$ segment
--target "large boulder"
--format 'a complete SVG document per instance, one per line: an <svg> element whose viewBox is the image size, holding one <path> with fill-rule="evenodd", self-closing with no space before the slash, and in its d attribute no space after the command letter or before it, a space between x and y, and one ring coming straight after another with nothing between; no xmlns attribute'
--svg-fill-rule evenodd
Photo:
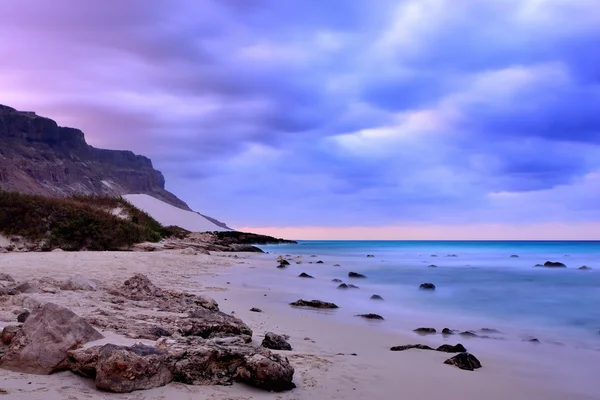
<svg viewBox="0 0 600 400"><path fill-rule="evenodd" d="M305 300L301 299L294 302L290 303L291 306L300 307L322 308L331 309L335 309L339 307L336 304L319 300Z"/></svg>
<svg viewBox="0 0 600 400"><path fill-rule="evenodd" d="M461 369L473 371L475 369L481 368L482 366L480 362L476 357L469 353L465 352L456 355L451 358L444 361L444 364L452 365L456 366Z"/></svg>
<svg viewBox="0 0 600 400"><path fill-rule="evenodd" d="M291 351L293 347L288 343L286 339L283 335L279 335L272 332L267 332L263 340L261 345L266 348L274 350L284 350Z"/></svg>
<svg viewBox="0 0 600 400"><path fill-rule="evenodd" d="M10 346L0 362L0 367L20 372L38 374L49 374L55 371L64 360L69 350L75 349L86 343L103 338L89 323L71 311L61 306L51 303L46 303L32 313L12 340Z"/></svg>

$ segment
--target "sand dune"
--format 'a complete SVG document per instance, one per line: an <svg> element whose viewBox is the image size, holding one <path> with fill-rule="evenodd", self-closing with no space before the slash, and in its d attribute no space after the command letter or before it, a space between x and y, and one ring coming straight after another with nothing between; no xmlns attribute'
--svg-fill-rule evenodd
<svg viewBox="0 0 600 400"><path fill-rule="evenodd" d="M122 196L135 206L149 214L159 222L166 226L171 225L175 225L193 232L222 231L227 231L227 230L215 224L206 218L199 214L191 211L180 209L146 194L131 194Z"/></svg>

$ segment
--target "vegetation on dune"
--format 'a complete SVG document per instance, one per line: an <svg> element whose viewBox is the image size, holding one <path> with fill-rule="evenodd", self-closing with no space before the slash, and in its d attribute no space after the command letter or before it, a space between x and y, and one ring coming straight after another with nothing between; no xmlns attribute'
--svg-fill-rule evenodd
<svg viewBox="0 0 600 400"><path fill-rule="evenodd" d="M9 236L21 236L27 239L40 242L43 250L58 248L65 250L119 250L141 242L149 241L156 242L165 237L174 236L181 237L189 232L177 227L164 227L149 215L121 198L95 195L66 198L50 198L37 195L28 195L15 192L0 191L0 233ZM119 215L112 215L115 209L123 210Z"/></svg>

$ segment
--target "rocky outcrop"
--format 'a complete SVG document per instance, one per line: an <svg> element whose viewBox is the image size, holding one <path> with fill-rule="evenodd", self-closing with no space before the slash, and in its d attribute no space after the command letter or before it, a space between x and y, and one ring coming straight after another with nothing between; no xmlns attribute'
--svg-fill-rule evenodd
<svg viewBox="0 0 600 400"><path fill-rule="evenodd" d="M32 314L26 321L23 326L11 340L10 346L0 362L0 367L20 372L39 374L49 374L57 370L66 357L69 350L75 349L88 342L100 339L104 337L98 332L85 320L67 309L52 303L46 303Z"/></svg>
<svg viewBox="0 0 600 400"><path fill-rule="evenodd" d="M335 309L339 307L336 304L319 300L305 300L301 299L289 304L292 306L299 307L323 308L328 309Z"/></svg>
<svg viewBox="0 0 600 400"><path fill-rule="evenodd" d="M288 343L286 339L283 335L279 335L272 332L268 332L265 336L263 340L261 345L266 348L274 350L284 350L291 351L293 347Z"/></svg>
<svg viewBox="0 0 600 400"><path fill-rule="evenodd" d="M452 365L456 366L461 369L466 370L472 371L476 369L483 367L480 362L476 357L469 353L463 352L445 361L444 360L444 364Z"/></svg>

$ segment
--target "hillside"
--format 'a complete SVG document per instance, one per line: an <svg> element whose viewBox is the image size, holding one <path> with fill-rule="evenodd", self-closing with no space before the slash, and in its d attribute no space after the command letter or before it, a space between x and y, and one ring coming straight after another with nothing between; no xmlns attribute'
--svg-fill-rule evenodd
<svg viewBox="0 0 600 400"><path fill-rule="evenodd" d="M116 196L141 193L150 195L179 208L189 210L187 204L165 189L165 180L162 174L153 168L151 160L129 151L106 150L94 148L86 143L83 132L77 129L58 126L55 121L39 116L32 112L22 112L0 104L0 189L53 197L65 197L77 194L92 194Z"/></svg>

